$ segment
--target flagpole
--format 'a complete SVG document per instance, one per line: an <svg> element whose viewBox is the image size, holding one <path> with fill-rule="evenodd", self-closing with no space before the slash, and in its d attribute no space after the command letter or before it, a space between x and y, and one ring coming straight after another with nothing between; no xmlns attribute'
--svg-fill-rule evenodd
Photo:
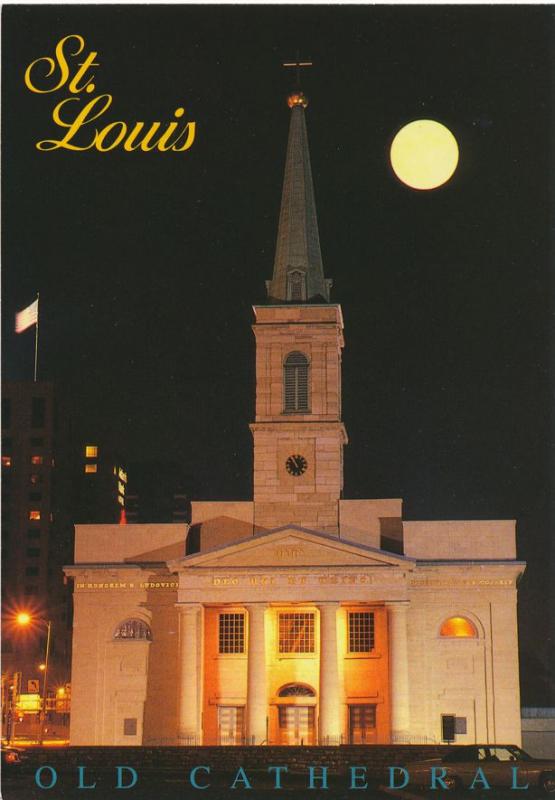
<svg viewBox="0 0 555 800"><path fill-rule="evenodd" d="M38 354L38 347L39 325L39 292L37 292L37 317L35 329L35 348L34 371L34 381L36 384L37 380Z"/></svg>

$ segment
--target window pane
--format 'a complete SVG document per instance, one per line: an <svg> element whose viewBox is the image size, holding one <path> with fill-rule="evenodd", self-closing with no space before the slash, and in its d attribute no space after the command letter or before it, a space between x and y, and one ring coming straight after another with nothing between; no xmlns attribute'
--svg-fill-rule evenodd
<svg viewBox="0 0 555 800"><path fill-rule="evenodd" d="M97 458L98 454L98 447L95 445L86 445L85 448L85 454L86 458Z"/></svg>
<svg viewBox="0 0 555 800"><path fill-rule="evenodd" d="M41 512L38 510L30 510L29 513L29 519L35 521L40 521L41 517Z"/></svg>
<svg viewBox="0 0 555 800"><path fill-rule="evenodd" d="M117 628L114 634L114 639L123 640L135 639L150 640L152 639L150 627L144 621L135 619L128 619L121 623Z"/></svg>
<svg viewBox="0 0 555 800"><path fill-rule="evenodd" d="M288 355L284 364L284 405L285 411L308 411L308 360L304 354L300 352L293 352Z"/></svg>
<svg viewBox="0 0 555 800"><path fill-rule="evenodd" d="M84 472L87 474L93 474L97 473L97 464L93 463L89 464L85 464L84 468Z"/></svg>
<svg viewBox="0 0 555 800"><path fill-rule="evenodd" d="M351 612L349 615L349 653L371 652L374 648L374 614L371 612Z"/></svg>
<svg viewBox="0 0 555 800"><path fill-rule="evenodd" d="M223 613L219 615L219 653L243 653L245 650L244 646L245 642L244 637L244 614L240 613Z"/></svg>
<svg viewBox="0 0 555 800"><path fill-rule="evenodd" d="M477 632L475 627L471 621L463 617L454 616L444 621L439 632L441 637L470 638L477 638Z"/></svg>
<svg viewBox="0 0 555 800"><path fill-rule="evenodd" d="M279 653L312 653L315 651L314 628L314 613L284 613L279 615Z"/></svg>

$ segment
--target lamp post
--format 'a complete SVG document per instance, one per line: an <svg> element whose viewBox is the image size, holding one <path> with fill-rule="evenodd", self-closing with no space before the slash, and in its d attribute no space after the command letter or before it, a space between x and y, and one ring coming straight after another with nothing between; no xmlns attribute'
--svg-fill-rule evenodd
<svg viewBox="0 0 555 800"><path fill-rule="evenodd" d="M47 690L48 671L52 624L50 620L45 620L41 618L35 618L25 612L23 612L17 615L17 620L18 624L25 626L33 622L39 623L45 625L47 630L46 648L43 675L42 704L42 709L40 712L39 745L43 745L46 716Z"/></svg>

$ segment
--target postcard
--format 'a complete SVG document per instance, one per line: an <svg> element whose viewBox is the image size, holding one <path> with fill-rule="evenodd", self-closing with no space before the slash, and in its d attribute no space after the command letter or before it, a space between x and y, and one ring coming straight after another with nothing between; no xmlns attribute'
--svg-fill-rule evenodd
<svg viewBox="0 0 555 800"><path fill-rule="evenodd" d="M553 573L551 248L553 14L549 6L138 5L9 5L2 8L3 340L2 447L3 604L2 671L3 797L77 797L218 797L232 790L250 797L317 791L318 796L441 796L455 791L555 790L555 697L552 671Z"/></svg>

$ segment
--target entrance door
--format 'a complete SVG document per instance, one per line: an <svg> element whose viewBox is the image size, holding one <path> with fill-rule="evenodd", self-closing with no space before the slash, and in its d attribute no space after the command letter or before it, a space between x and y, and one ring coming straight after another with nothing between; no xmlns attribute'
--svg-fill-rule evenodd
<svg viewBox="0 0 555 800"><path fill-rule="evenodd" d="M244 744L244 707L228 706L218 706L218 719L219 741L219 745L239 745Z"/></svg>
<svg viewBox="0 0 555 800"><path fill-rule="evenodd" d="M363 704L359 705L349 705L349 720L350 744L357 744L374 743L376 738L376 706L372 704Z"/></svg>
<svg viewBox="0 0 555 800"><path fill-rule="evenodd" d="M280 744L285 745L314 745L314 730L315 710L314 706L286 705L279 705L279 714Z"/></svg>

